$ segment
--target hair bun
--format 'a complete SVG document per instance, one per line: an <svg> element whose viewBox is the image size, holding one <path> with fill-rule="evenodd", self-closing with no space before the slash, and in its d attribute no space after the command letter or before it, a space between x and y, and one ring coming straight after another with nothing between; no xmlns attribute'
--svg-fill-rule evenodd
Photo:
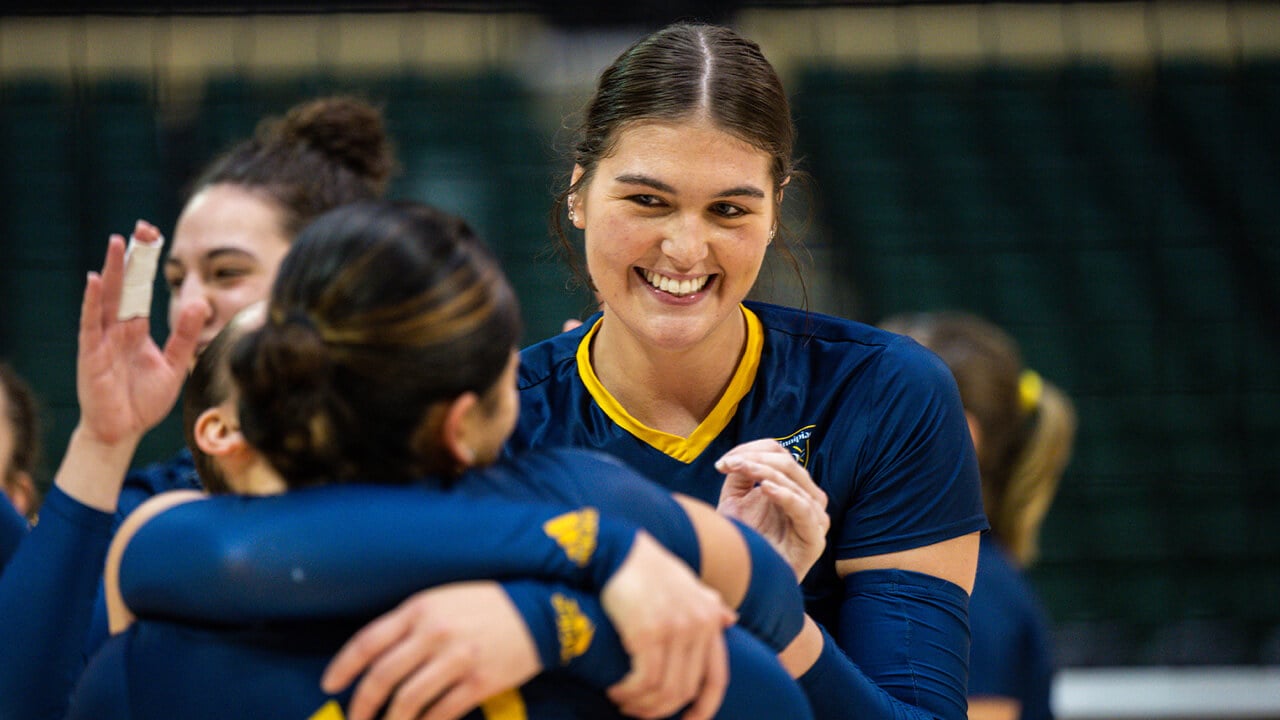
<svg viewBox="0 0 1280 720"><path fill-rule="evenodd" d="M268 132L275 134L281 142L288 144L304 144L332 158L375 185L383 185L394 171L393 151L380 111L365 101L349 96L332 96L317 99L294 107L283 117L269 126Z"/></svg>
<svg viewBox="0 0 1280 720"><path fill-rule="evenodd" d="M249 442L263 453L276 469L291 476L305 478L304 483L325 480L336 465L339 444L334 436L335 421L332 403L333 363L319 328L306 314L294 312L282 318L273 317L261 328L245 337L237 347L232 360L232 370L241 391L241 425Z"/></svg>

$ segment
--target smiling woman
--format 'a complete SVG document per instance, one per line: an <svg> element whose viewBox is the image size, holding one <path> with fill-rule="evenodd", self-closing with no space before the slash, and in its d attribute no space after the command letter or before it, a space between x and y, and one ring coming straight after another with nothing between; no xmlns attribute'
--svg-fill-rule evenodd
<svg viewBox="0 0 1280 720"><path fill-rule="evenodd" d="M532 447L593 447L614 454L672 490L712 502L772 540L804 580L810 620L782 659L804 688L818 718L964 717L968 645L967 602L976 569L979 531L985 528L974 452L954 379L937 357L901 336L842 319L745 300L772 245L784 188L793 174L791 109L777 75L756 44L725 27L677 23L638 41L604 71L579 127L567 185L553 214L565 250L576 250L563 234L562 217L583 233L587 278L601 302L601 311L577 328L522 350L520 419L506 449L513 457ZM435 620L403 608L388 618L423 628ZM430 657L430 648L407 637L396 657ZM812 568L801 560L823 555Z"/></svg>

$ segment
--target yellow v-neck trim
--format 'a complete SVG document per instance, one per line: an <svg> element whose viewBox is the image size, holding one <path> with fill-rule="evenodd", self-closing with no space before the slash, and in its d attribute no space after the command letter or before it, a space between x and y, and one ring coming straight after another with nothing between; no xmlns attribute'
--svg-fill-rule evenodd
<svg viewBox="0 0 1280 720"><path fill-rule="evenodd" d="M713 409L688 438L650 428L632 416L606 389L595 374L590 361L590 346L600 326L599 319L590 329L580 343L576 355L579 374L589 393L607 416L619 426L649 445L671 457L686 464L694 461L724 429L734 416L740 402L753 385L758 369L763 346L763 327L757 316L745 306L740 306L747 327L745 351L728 387Z"/></svg>

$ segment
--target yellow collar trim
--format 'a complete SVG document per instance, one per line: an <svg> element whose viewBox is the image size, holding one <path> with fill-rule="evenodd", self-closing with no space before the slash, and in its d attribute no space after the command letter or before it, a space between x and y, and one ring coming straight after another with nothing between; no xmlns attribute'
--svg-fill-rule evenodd
<svg viewBox="0 0 1280 720"><path fill-rule="evenodd" d="M678 461L689 463L696 459L723 430L733 418L740 402L754 384L763 348L763 326L757 316L745 306L740 306L747 327L745 351L727 389L711 412L687 438L648 427L632 416L604 387L594 372L590 360L590 345L600 326L600 321L596 322L586 334L578 347L576 357L579 374L589 393L607 416L618 425L649 445Z"/></svg>

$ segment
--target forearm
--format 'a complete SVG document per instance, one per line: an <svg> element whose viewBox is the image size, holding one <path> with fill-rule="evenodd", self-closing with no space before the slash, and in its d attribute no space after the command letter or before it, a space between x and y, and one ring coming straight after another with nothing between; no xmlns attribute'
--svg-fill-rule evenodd
<svg viewBox="0 0 1280 720"><path fill-rule="evenodd" d="M184 505L158 515L139 530L123 554L119 581L126 604L140 617L155 614L230 623L280 619L373 616L422 588L463 580L533 576L599 590L626 557L638 532L636 526L599 517L592 510L469 498L411 487L336 486L255 499L224 497Z"/></svg>
<svg viewBox="0 0 1280 720"><path fill-rule="evenodd" d="M825 630L822 651L816 661L798 680L814 708L816 717L841 720L845 718L963 720L965 716L968 645L967 596L960 587L923 574L892 570L857 572L846 579L846 598L840 614L839 645Z"/></svg>
<svg viewBox="0 0 1280 720"><path fill-rule="evenodd" d="M29 719L62 718L70 693L84 664L83 652L93 613L104 560L114 521L113 516L79 503L55 485L44 502L40 520L23 543L0 578L0 649L0 717Z"/></svg>
<svg viewBox="0 0 1280 720"><path fill-rule="evenodd" d="M790 565L780 556L764 538L737 520L733 520L746 543L750 562L750 580L744 597L737 609L739 613L739 623L776 652L781 652L791 644L800 633L805 621L803 597Z"/></svg>

